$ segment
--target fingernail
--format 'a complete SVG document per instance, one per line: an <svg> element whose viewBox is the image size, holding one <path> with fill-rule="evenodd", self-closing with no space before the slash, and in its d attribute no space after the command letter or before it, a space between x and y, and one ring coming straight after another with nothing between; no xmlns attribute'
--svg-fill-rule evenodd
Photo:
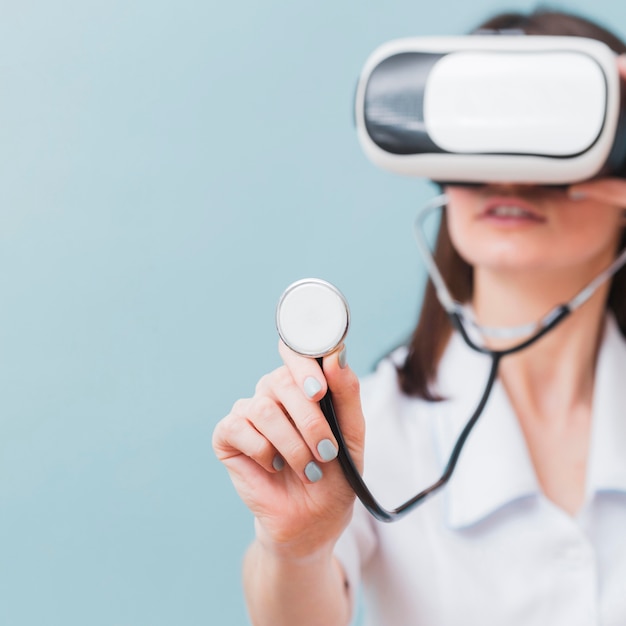
<svg viewBox="0 0 626 626"><path fill-rule="evenodd" d="M276 455L273 460L272 465L275 470L279 472L280 471L284 469L284 462L283 458L279 455Z"/></svg>
<svg viewBox="0 0 626 626"><path fill-rule="evenodd" d="M322 388L322 386L318 380L312 377L307 377L304 382L303 386L306 394L309 398L313 398Z"/></svg>
<svg viewBox="0 0 626 626"><path fill-rule="evenodd" d="M337 457L338 451L335 445L328 439L323 439L317 446L317 450L320 456L323 461L331 461Z"/></svg>
<svg viewBox="0 0 626 626"><path fill-rule="evenodd" d="M338 362L341 369L345 368L347 364L347 351L345 345L341 350L338 356Z"/></svg>
<svg viewBox="0 0 626 626"><path fill-rule="evenodd" d="M585 192L577 190L570 190L568 194L570 199L575 200L582 200L584 199L588 196Z"/></svg>
<svg viewBox="0 0 626 626"><path fill-rule="evenodd" d="M313 483L318 482L323 476L322 470L319 467L315 462L311 461L306 465L304 472L308 480Z"/></svg>

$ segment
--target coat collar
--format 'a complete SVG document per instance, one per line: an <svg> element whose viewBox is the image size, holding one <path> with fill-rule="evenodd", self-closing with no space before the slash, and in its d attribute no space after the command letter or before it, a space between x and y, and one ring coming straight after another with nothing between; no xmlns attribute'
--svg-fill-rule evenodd
<svg viewBox="0 0 626 626"><path fill-rule="evenodd" d="M458 529L476 524L497 510L519 499L540 494L540 489L521 428L502 385L497 380L483 413L467 441L450 482L444 489L445 516L449 527ZM626 344L613 318L608 316L598 358L592 414L592 432L588 471L588 497L603 490L626 492L626 386L623 379L626 368ZM458 435L470 416L487 379L490 358L469 349L458 335L454 334L443 357L440 369L439 388L446 400L435 406L434 431L442 467L447 461Z"/></svg>

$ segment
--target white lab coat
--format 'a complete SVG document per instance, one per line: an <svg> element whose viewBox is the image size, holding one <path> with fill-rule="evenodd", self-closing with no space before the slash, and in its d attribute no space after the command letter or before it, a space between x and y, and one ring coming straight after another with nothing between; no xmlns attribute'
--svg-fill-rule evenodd
<svg viewBox="0 0 626 626"><path fill-rule="evenodd" d="M335 550L348 576L353 596L362 583L367 626L626 626L626 343L613 318L608 317L598 358L592 413L592 434L588 464L586 502L577 516L571 517L542 496L521 430L502 386L497 381L484 413L470 436L449 485L399 522L388 524L375 521L357 502L353 520ZM440 390L449 400L435 404L404 396L399 390L394 366L388 359L361 385L367 425L365 480L384 506L396 507L439 477L458 434L474 408L487 376L489 359L469 349L455 333L445 353L440 368Z"/></svg>

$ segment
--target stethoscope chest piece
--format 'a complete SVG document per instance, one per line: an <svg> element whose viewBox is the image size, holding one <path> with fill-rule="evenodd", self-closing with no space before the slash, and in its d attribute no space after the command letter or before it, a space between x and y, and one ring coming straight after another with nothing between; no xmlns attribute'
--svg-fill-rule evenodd
<svg viewBox="0 0 626 626"><path fill-rule="evenodd" d="M348 331L350 314L346 299L336 287L324 280L311 278L300 280L290 285L280 298L276 312L276 326L282 341L295 352L308 357L319 358L331 353L342 343Z"/></svg>

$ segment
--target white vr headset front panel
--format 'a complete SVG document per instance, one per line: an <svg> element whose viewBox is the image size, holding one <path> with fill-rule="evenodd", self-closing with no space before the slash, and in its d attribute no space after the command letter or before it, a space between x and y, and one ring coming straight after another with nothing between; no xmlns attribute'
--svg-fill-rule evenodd
<svg viewBox="0 0 626 626"><path fill-rule="evenodd" d="M365 153L377 166L402 174L425 177L442 182L515 182L562 184L591 178L606 169L607 162L616 160L613 148L619 149L618 162L623 160L623 145L614 146L620 110L620 84L614 53L601 42L577 37L489 36L418 38L392 41L378 48L369 58L362 72L356 95L356 121L359 138Z"/></svg>
<svg viewBox="0 0 626 626"><path fill-rule="evenodd" d="M433 67L427 79L424 95L424 119L426 131L433 141L447 152L508 153L514 146L517 153L569 157L589 150L600 136L607 108L606 84L601 67L591 58L577 52L558 52L533 55L513 52L499 55L472 51L447 54Z"/></svg>

